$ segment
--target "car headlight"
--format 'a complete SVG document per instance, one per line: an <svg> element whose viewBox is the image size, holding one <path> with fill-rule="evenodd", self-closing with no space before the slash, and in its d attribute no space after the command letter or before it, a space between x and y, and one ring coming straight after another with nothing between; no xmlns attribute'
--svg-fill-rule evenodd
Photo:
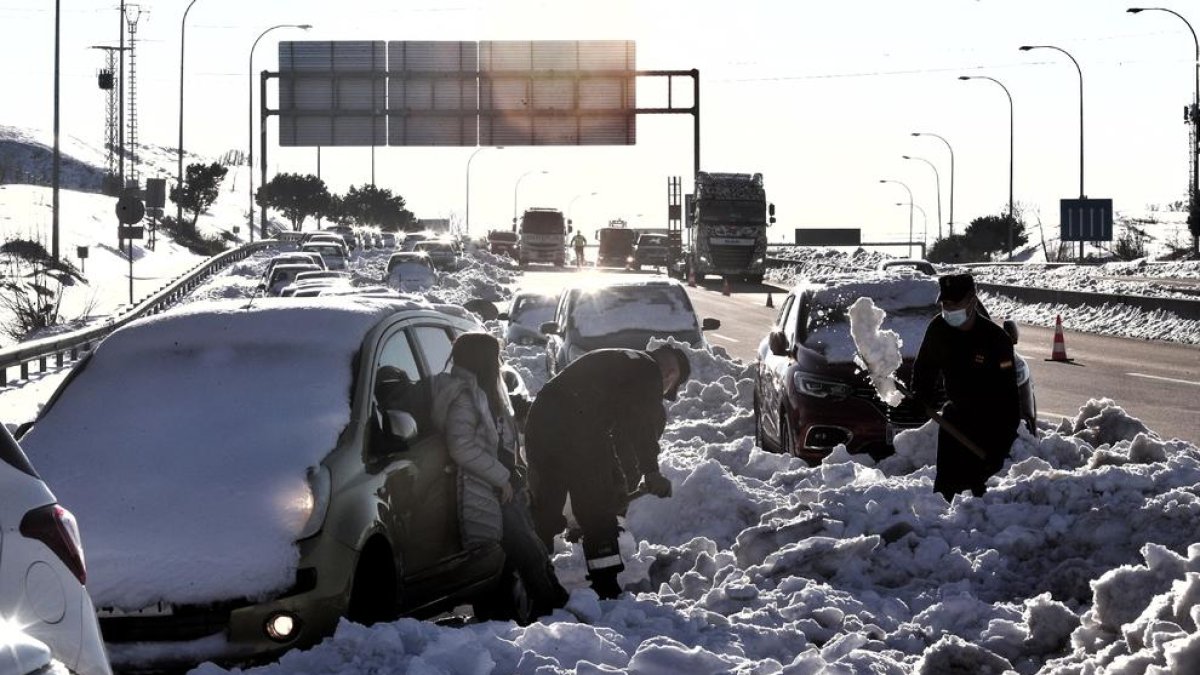
<svg viewBox="0 0 1200 675"><path fill-rule="evenodd" d="M760 257L756 259L751 263L757 265L761 264L765 264L765 259L764 257Z"/></svg>
<svg viewBox="0 0 1200 675"><path fill-rule="evenodd" d="M329 506L331 494L331 475L328 468L323 465L309 471L307 482L307 492L296 501L295 507L304 518L304 524L297 536L297 540L306 539L318 533L323 526Z"/></svg>
<svg viewBox="0 0 1200 675"><path fill-rule="evenodd" d="M698 257L698 258L701 263L708 263L709 261L707 257L702 255Z"/></svg>
<svg viewBox="0 0 1200 675"><path fill-rule="evenodd" d="M795 372L794 377L795 387L799 393L817 398L843 399L849 396L852 391L851 387L844 383L817 377L805 372Z"/></svg>

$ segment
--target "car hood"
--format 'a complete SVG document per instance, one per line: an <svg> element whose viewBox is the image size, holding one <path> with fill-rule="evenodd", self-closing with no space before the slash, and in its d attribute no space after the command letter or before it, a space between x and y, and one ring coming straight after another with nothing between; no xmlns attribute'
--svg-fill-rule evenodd
<svg viewBox="0 0 1200 675"><path fill-rule="evenodd" d="M345 298L317 298L233 303L226 312L169 313L122 328L104 341L66 384L21 443L64 505L77 516L87 557L88 586L96 606L135 610L157 603L199 604L228 599L267 597L293 585L300 554L295 541L306 521L311 502L307 473L333 450L349 420L354 358L367 331L392 310L387 303ZM215 304L195 303L185 309Z"/></svg>

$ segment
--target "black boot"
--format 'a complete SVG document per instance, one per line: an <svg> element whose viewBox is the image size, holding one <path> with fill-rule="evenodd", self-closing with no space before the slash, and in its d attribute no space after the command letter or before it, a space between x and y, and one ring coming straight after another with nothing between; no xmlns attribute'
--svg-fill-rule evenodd
<svg viewBox="0 0 1200 675"><path fill-rule="evenodd" d="M591 583L592 588L596 592L600 599L614 599L618 597L623 590L617 581L617 576L621 570L620 566L593 570L587 577Z"/></svg>

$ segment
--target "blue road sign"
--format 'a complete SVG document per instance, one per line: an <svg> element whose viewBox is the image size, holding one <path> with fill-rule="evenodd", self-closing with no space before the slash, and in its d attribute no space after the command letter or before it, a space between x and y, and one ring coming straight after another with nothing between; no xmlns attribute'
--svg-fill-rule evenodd
<svg viewBox="0 0 1200 675"><path fill-rule="evenodd" d="M1060 241L1113 241L1113 207L1112 199L1083 199L1060 199Z"/></svg>

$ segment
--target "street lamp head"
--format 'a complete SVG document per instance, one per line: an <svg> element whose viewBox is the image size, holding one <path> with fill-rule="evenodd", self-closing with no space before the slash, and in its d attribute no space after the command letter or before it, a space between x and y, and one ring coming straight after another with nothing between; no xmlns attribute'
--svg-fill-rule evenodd
<svg viewBox="0 0 1200 675"><path fill-rule="evenodd" d="M297 26L299 28L304 30L308 30L314 27L310 24L302 24Z"/></svg>
<svg viewBox="0 0 1200 675"><path fill-rule="evenodd" d="M919 132L913 132L912 131L911 136L916 137L920 136L923 134Z"/></svg>
<svg viewBox="0 0 1200 675"><path fill-rule="evenodd" d="M889 182L889 181L885 179L881 179L880 178L879 183L885 183Z"/></svg>
<svg viewBox="0 0 1200 675"><path fill-rule="evenodd" d="M1135 7L1133 8L1129 8L1126 10L1128 13L1135 14L1142 12L1146 8Z"/></svg>
<svg viewBox="0 0 1200 675"><path fill-rule="evenodd" d="M1036 47L1028 45L1024 45L1019 47L1020 52L1021 51L1029 51L1035 48Z"/></svg>
<svg viewBox="0 0 1200 675"><path fill-rule="evenodd" d="M958 77L958 79L964 81L972 79L974 79L970 76L963 75Z"/></svg>
<svg viewBox="0 0 1200 675"><path fill-rule="evenodd" d="M906 160L910 160L913 158L907 155L902 155L902 158Z"/></svg>

